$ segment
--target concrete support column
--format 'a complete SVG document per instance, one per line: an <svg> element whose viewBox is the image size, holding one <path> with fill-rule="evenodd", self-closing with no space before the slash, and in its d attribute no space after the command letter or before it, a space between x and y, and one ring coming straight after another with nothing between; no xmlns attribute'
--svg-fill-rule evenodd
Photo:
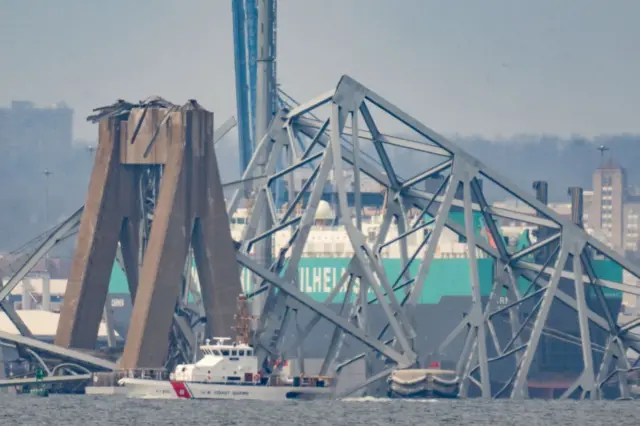
<svg viewBox="0 0 640 426"><path fill-rule="evenodd" d="M31 295L32 286L30 278L24 278L22 281L22 310L29 310L33 309L33 301Z"/></svg>
<svg viewBox="0 0 640 426"><path fill-rule="evenodd" d="M50 277L47 272L42 278L43 282L42 289L42 301L41 306L43 310L48 312L51 311L51 296L50 281Z"/></svg>

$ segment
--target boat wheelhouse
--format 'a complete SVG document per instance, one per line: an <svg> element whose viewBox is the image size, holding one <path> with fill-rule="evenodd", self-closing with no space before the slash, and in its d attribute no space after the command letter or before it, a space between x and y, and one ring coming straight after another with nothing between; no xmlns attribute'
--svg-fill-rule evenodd
<svg viewBox="0 0 640 426"><path fill-rule="evenodd" d="M186 382L209 383L226 383L231 382L237 384L253 384L263 381L263 376L259 373L258 360L252 347L243 343L224 343L230 338L213 338L217 342L213 344L208 339L200 347L203 357L194 364L183 364L176 366L170 380Z"/></svg>

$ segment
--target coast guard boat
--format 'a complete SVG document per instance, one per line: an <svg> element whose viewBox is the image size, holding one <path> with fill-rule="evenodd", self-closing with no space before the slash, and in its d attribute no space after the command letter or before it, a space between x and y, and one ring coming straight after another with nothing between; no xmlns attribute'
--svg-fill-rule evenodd
<svg viewBox="0 0 640 426"><path fill-rule="evenodd" d="M334 380L330 377L308 376L299 376L293 377L277 373L265 374L260 371L253 347L245 343L224 343L230 338L213 338L217 342L213 344L208 340L200 347L203 357L194 364L179 364L167 380L126 377L119 380L118 385L126 389L125 395L132 397L174 399L232 399L265 400L309 399L330 398L333 394ZM280 366L276 365L274 371L280 370Z"/></svg>

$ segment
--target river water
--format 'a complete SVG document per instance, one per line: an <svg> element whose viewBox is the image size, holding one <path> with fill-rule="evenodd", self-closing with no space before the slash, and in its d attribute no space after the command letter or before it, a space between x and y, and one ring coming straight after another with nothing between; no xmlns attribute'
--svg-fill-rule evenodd
<svg viewBox="0 0 640 426"><path fill-rule="evenodd" d="M140 400L112 397L71 396L55 395L45 398L24 395L20 396L0 393L0 426L57 425L73 426L106 425L237 425L256 426L279 425L365 425L370 426L403 425L524 425L528 426L541 425L563 426L568 425L596 425L619 426L640 424L640 401L609 401L603 402L545 401L537 400L513 402L508 401L488 402L477 400L458 401L436 400L421 400L349 399L340 401L271 403L251 401L238 401Z"/></svg>

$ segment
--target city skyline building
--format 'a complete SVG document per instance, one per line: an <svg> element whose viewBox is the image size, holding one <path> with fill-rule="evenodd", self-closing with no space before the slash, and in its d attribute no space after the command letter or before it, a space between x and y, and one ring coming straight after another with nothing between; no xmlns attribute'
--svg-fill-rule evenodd
<svg viewBox="0 0 640 426"><path fill-rule="evenodd" d="M31 151L46 153L57 149L70 147L73 141L73 128L74 110L64 102L46 106L38 106L33 102L25 100L13 100L8 107L0 107L0 146L21 149L27 148Z"/></svg>

